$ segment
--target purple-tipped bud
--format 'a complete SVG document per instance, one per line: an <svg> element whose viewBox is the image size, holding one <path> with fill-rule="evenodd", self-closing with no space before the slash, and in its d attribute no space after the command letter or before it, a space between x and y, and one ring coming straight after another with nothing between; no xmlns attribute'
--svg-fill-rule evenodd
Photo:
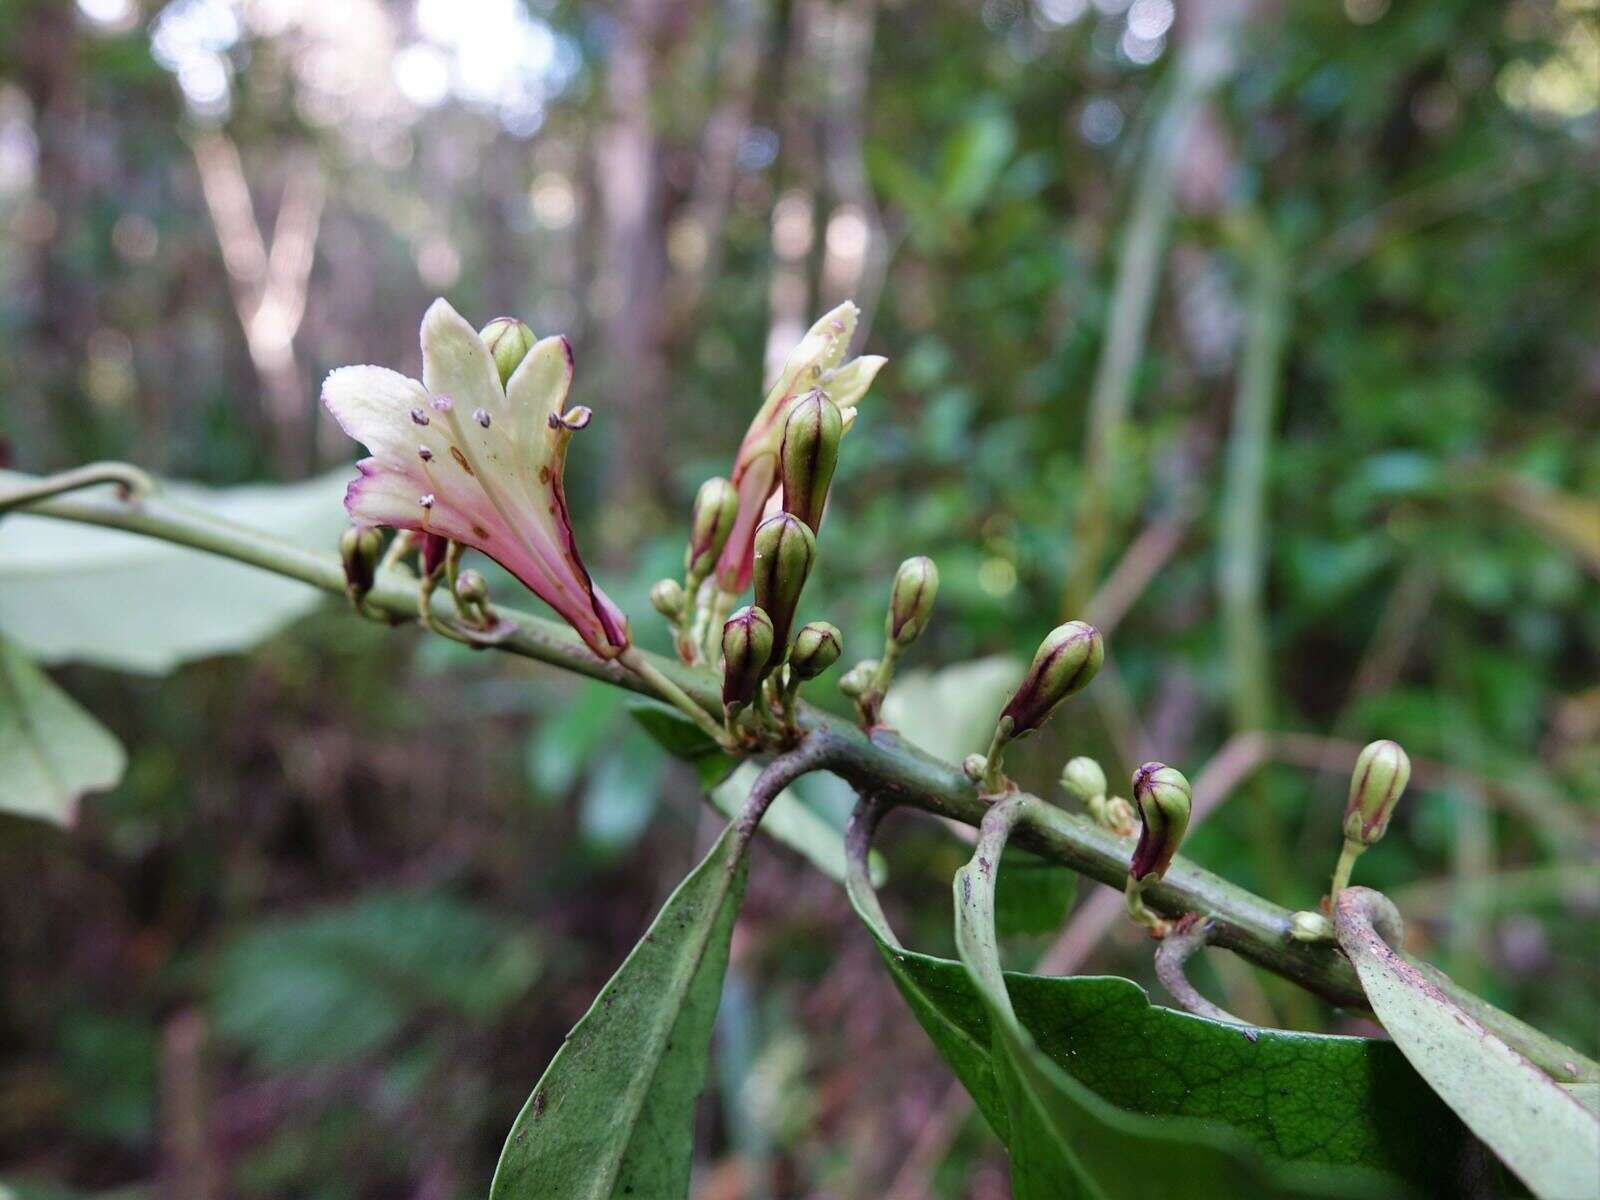
<svg viewBox="0 0 1600 1200"><path fill-rule="evenodd" d="M1343 827L1345 837L1364 846L1376 844L1384 835L1398 800L1409 782L1411 767L1407 754L1399 744L1390 740L1378 740L1369 744L1361 751L1353 770Z"/></svg>
<svg viewBox="0 0 1600 1200"><path fill-rule="evenodd" d="M839 443L843 432L843 420L836 404L821 389L814 389L795 403L785 424L781 446L780 465L784 510L798 517L815 533L819 530L829 486L837 463Z"/></svg>
<svg viewBox="0 0 1600 1200"><path fill-rule="evenodd" d="M1080 621L1071 621L1055 628L1042 642L1023 681L1002 713L1002 720L1009 717L1012 723L1011 737L1021 737L1039 728L1062 701L1081 690L1093 679L1104 659L1103 639L1095 627Z"/></svg>
<svg viewBox="0 0 1600 1200"><path fill-rule="evenodd" d="M774 643L774 628L768 614L759 607L747 605L733 613L723 626L721 643L724 658L722 696L723 704L736 712L752 702L766 673L766 665L771 655Z"/></svg>
<svg viewBox="0 0 1600 1200"><path fill-rule="evenodd" d="M495 364L502 386L506 383L534 345L537 339L529 326L516 318L500 317L491 321L479 332L479 336L489 350ZM486 428L489 423L488 414L482 410L477 411L483 415L476 417Z"/></svg>
<svg viewBox="0 0 1600 1200"><path fill-rule="evenodd" d="M665 578L656 582L652 587L649 594L650 602L657 612L671 621L677 620L682 614L685 602L685 591L676 580Z"/></svg>
<svg viewBox="0 0 1600 1200"><path fill-rule="evenodd" d="M841 655L843 646L841 634L837 627L826 621L814 621L803 626L796 635L789 659L790 668L801 681L810 680L820 675L831 667Z"/></svg>
<svg viewBox="0 0 1600 1200"><path fill-rule="evenodd" d="M425 532L422 536L421 558L424 576L429 577L435 575L443 564L450 541L442 535Z"/></svg>
<svg viewBox="0 0 1600 1200"><path fill-rule="evenodd" d="M738 495L727 478L715 477L705 481L698 491L693 509L690 540L685 555L685 571L692 587L698 585L711 571L728 540L738 517L739 504Z"/></svg>
<svg viewBox="0 0 1600 1200"><path fill-rule="evenodd" d="M1142 826L1130 866L1130 876L1137 881L1164 876L1184 836L1190 819L1191 801L1190 785L1182 773L1159 762L1147 762L1133 774L1133 791Z"/></svg>
<svg viewBox="0 0 1600 1200"><path fill-rule="evenodd" d="M906 649L913 643L926 626L932 611L939 587L939 575L935 563L924 555L904 560L897 571L892 585L888 616L886 622L886 636L899 649Z"/></svg>
<svg viewBox="0 0 1600 1200"><path fill-rule="evenodd" d="M365 595L373 586L376 570L383 548L382 534L376 527L355 525L349 527L341 534L339 546L347 583L357 598Z"/></svg>
<svg viewBox="0 0 1600 1200"><path fill-rule="evenodd" d="M773 668L781 664L787 652L789 639L799 599L815 557L816 543L810 527L790 513L781 513L765 522L756 530L753 577L756 602L771 617L773 629Z"/></svg>
<svg viewBox="0 0 1600 1200"><path fill-rule="evenodd" d="M464 602L470 604L482 604L487 602L488 592L486 580L478 571L468 568L458 574L454 588L455 595Z"/></svg>
<svg viewBox="0 0 1600 1200"><path fill-rule="evenodd" d="M1105 796L1108 788L1106 776L1097 761L1086 756L1078 756L1068 761L1062 771L1060 782L1069 797L1086 806L1091 799Z"/></svg>

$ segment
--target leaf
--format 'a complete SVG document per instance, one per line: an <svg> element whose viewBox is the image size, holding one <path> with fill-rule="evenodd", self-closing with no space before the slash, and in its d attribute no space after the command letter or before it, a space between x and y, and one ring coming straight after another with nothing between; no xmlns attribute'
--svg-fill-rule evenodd
<svg viewBox="0 0 1600 1200"><path fill-rule="evenodd" d="M772 802L761 822L760 831L799 854L825 875L842 884L845 880L845 860L842 830L809 804L791 787L781 792ZM712 805L731 819L737 814L759 770L756 764L742 764L728 780L708 794ZM872 868L874 881L881 882L887 873L882 858L875 855Z"/></svg>
<svg viewBox="0 0 1600 1200"><path fill-rule="evenodd" d="M1389 903L1368 889L1352 888L1340 894L1335 923L1339 943L1354 965L1373 1010L1412 1065L1458 1115L1536 1195L1553 1200L1594 1194L1600 1161L1600 1119L1585 1107L1582 1096L1564 1088L1469 1015L1392 949L1374 926L1370 905Z"/></svg>
<svg viewBox="0 0 1600 1200"><path fill-rule="evenodd" d="M745 844L730 824L704 860L673 892L649 929L568 1036L537 1085L509 1133L491 1187L491 1200L568 1200L572 1198L685 1196L688 1188L695 1102L705 1082L710 1037L726 968L729 943L745 881Z"/></svg>
<svg viewBox="0 0 1600 1200"><path fill-rule="evenodd" d="M1067 867L1015 849L1008 849L1003 860L996 902L996 924L999 935L1035 935L1053 932L1061 926L1076 894L1077 874Z"/></svg>
<svg viewBox="0 0 1600 1200"><path fill-rule="evenodd" d="M1057 1073L1069 1073L1079 1089L1123 1111L1116 1117L1203 1118L1213 1131L1220 1126L1270 1161L1321 1168L1366 1168L1412 1184L1419 1192L1438 1192L1440 1179L1455 1179L1472 1140L1388 1042L1264 1029L1249 1031L1152 1005L1142 988L1125 979L1040 977L1008 972L1005 977L1017 1019ZM910 1008L998 1136L1010 1147L1013 1139L1005 1089L1011 1082L997 1073L994 1024L963 964L910 951L898 945L869 886L852 870L849 894ZM1200 1122L1188 1119L1169 1126L1194 1130ZM1202 1195L1184 1186L1173 1195Z"/></svg>
<svg viewBox="0 0 1600 1200"><path fill-rule="evenodd" d="M1008 656L997 655L933 670L917 670L898 675L883 704L884 721L901 732L904 738L925 752L950 762L960 762L968 754L985 750L993 730L993 714L1003 706L1024 675L1026 664Z"/></svg>
<svg viewBox="0 0 1600 1200"><path fill-rule="evenodd" d="M126 765L126 754L117 739L5 638L0 636L0 811L70 826L74 819L78 800L86 793L108 789L119 783Z"/></svg>
<svg viewBox="0 0 1600 1200"><path fill-rule="evenodd" d="M995 819L1005 814L999 805L988 816L973 859L955 874L955 937L958 953L988 1012L995 1077L1007 1111L1014 1195L1023 1200L1076 1196L1104 1198L1178 1194L1194 1197L1341 1195L1365 1194L1371 1189L1337 1178L1337 1172L1301 1164L1302 1186L1289 1183L1285 1173L1269 1173L1240 1137L1179 1116L1160 1120L1126 1113L1111 1105L1045 1055L1015 1014L1000 963L994 918L995 884L999 861L1011 825ZM1136 1057L1144 1047L1129 1045L1124 1051Z"/></svg>
<svg viewBox="0 0 1600 1200"><path fill-rule="evenodd" d="M656 810L661 778L661 762L635 730L617 741L592 770L579 800L578 825L585 845L603 855L613 856L624 852L642 836Z"/></svg>
<svg viewBox="0 0 1600 1200"><path fill-rule="evenodd" d="M739 759L727 752L683 714L662 703L651 701L638 701L627 704L628 712L659 746L675 757L688 762L696 768L702 788L709 791L726 780L739 764Z"/></svg>
<svg viewBox="0 0 1600 1200"><path fill-rule="evenodd" d="M727 753L682 714L653 700L628 704L629 712L662 748L694 765L712 805L730 819L737 815L759 769ZM789 788L775 798L762 820L760 831L795 851L836 882L844 883L843 831ZM881 857L874 856L874 880L882 880L885 871Z"/></svg>
<svg viewBox="0 0 1600 1200"><path fill-rule="evenodd" d="M1003 109L996 107L978 111L954 131L943 145L939 176L940 199L947 208L964 217L974 212L988 196L1015 148L1017 133L1011 118Z"/></svg>
<svg viewBox="0 0 1600 1200"><path fill-rule="evenodd" d="M0 627L39 660L48 664L75 661L157 676L191 660L248 649L323 601L319 589L221 558L138 535L25 514L13 514L0 521L0 558L7 566L0 578ZM176 484L167 486L172 495L214 514L316 549L331 549L347 521L341 499L351 471L342 468L317 479L286 486L255 485L213 491Z"/></svg>
<svg viewBox="0 0 1600 1200"><path fill-rule="evenodd" d="M209 1002L218 1030L251 1050L264 1065L272 1069L355 1061L385 1045L424 1012L442 1010L477 1022L496 1015L528 991L540 967L534 946L478 907L444 894L382 892L257 926L231 942L219 958Z"/></svg>

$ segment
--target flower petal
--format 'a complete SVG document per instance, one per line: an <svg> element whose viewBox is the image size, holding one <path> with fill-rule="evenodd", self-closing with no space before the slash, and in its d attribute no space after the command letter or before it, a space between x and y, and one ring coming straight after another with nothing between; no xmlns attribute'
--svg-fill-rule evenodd
<svg viewBox="0 0 1600 1200"><path fill-rule="evenodd" d="M358 521L436 534L472 546L498 561L567 620L597 654L612 658L630 643L625 616L593 583L578 554L567 511L562 478L566 445L572 430L560 421L572 379L572 357L565 338L549 338L535 344L503 390L493 361L476 332L442 299L431 305L421 327L426 386L379 367L346 368L328 376L323 400L348 434L366 443L373 456L359 463L360 476L347 491L346 507Z"/></svg>

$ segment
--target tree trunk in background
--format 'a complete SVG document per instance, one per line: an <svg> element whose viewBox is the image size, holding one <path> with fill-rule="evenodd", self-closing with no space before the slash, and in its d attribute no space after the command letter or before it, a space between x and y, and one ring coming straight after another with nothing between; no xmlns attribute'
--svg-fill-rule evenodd
<svg viewBox="0 0 1600 1200"><path fill-rule="evenodd" d="M660 436L669 384L664 344L668 318L665 301L666 257L658 162L661 154L651 106L657 39L668 14L669 0L627 0L620 13L607 71L608 117L596 137L596 183L601 209L601 268L590 304L599 320L615 451L604 488L612 512L635 513L660 477Z"/></svg>
<svg viewBox="0 0 1600 1200"><path fill-rule="evenodd" d="M25 53L15 56L16 77L32 107L38 148L34 211L31 316L22 335L28 347L36 388L23 388L24 404L31 398L37 410L27 415L63 462L92 459L101 454L96 423L79 385L80 369L86 360L89 337L97 323L92 280L71 265L73 242L84 235L84 200L87 184L83 167L85 109L77 53L74 7L54 0L38 0L19 23Z"/></svg>

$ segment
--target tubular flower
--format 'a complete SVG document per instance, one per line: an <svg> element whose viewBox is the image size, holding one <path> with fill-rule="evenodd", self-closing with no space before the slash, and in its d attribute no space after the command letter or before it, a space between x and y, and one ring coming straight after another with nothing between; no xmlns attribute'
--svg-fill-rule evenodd
<svg viewBox="0 0 1600 1200"><path fill-rule="evenodd" d="M322 401L347 434L369 449L346 493L346 509L357 522L437 535L476 548L503 566L559 613L599 657L613 659L631 644L626 616L591 580L576 547L564 493L563 474L567 440L591 418L587 407L565 408L574 368L569 342L559 335L536 341L503 383L494 357L477 332L442 298L429 307L421 326L423 381L377 366L352 366L333 371L323 385Z"/></svg>
<svg viewBox="0 0 1600 1200"><path fill-rule="evenodd" d="M779 460L786 423L793 407L812 391L819 390L838 407L847 429L858 403L887 359L868 355L842 362L855 331L859 310L848 300L818 320L789 356L744 437L730 479L738 495L738 515L734 528L717 562L716 577L719 589L737 595L749 584L752 567L755 529L780 482Z"/></svg>

